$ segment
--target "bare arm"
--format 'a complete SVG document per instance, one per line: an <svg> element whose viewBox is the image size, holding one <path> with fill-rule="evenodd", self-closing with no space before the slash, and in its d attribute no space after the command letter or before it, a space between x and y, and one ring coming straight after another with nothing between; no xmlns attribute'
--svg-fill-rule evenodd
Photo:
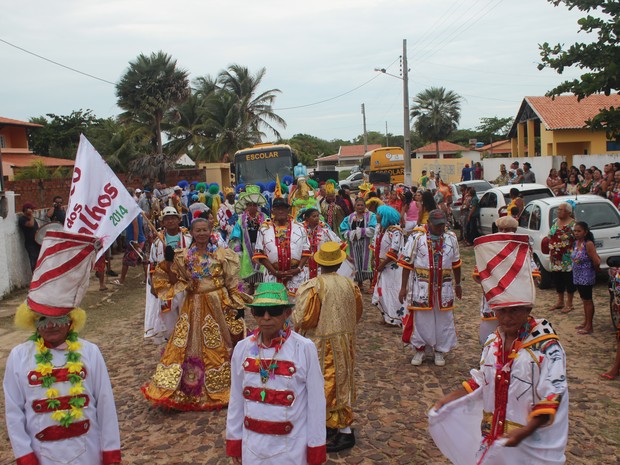
<svg viewBox="0 0 620 465"><path fill-rule="evenodd" d="M599 270L600 266L600 258L596 250L596 248L593 242L592 241L588 241L587 243L586 241L586 251L588 255L591 260L595 270Z"/></svg>

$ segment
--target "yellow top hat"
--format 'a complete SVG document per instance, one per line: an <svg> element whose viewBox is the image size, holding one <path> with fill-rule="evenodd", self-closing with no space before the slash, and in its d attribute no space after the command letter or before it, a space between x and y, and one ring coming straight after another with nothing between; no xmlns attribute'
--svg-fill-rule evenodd
<svg viewBox="0 0 620 465"><path fill-rule="evenodd" d="M346 253L341 249L339 243L333 242L327 242L321 245L320 249L314 255L314 259L319 265L328 266L334 266L339 264L343 262L346 258Z"/></svg>

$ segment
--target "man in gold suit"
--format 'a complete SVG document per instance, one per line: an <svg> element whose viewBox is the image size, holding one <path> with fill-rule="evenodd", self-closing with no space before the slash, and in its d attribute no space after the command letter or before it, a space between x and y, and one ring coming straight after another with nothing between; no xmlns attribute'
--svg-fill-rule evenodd
<svg viewBox="0 0 620 465"><path fill-rule="evenodd" d="M346 258L346 254L337 242L325 242L314 256L315 261L321 266L321 275L306 282L298 289L296 305L293 314L296 331L312 340L316 344L325 381L327 441L327 452L337 452L355 446L355 439L353 431L350 427L353 420L352 404L355 399L354 367L356 326L361 317L363 305L359 288L351 279L337 274L337 270Z"/></svg>

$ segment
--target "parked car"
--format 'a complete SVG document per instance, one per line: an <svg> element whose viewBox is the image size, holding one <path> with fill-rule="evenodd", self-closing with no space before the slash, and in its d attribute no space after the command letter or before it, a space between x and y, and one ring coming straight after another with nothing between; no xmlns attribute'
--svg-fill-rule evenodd
<svg viewBox="0 0 620 465"><path fill-rule="evenodd" d="M608 268L607 259L612 256L620 255L620 214L612 202L599 196L593 195L574 195L533 200L526 206L519 218L519 224L518 233L526 234L530 236L535 261L541 273L541 282L539 287L543 288L550 287L551 283L549 251L547 235L557 216L557 209L560 204L567 201L574 202L573 213L576 221L583 221L588 224L594 236L596 249L601 259L601 268Z"/></svg>
<svg viewBox="0 0 620 465"><path fill-rule="evenodd" d="M494 186L485 180L473 180L471 181L464 181L457 183L450 184L449 187L452 194L452 199L451 210L455 227L460 227L460 218L462 202L461 191L461 187L464 185L468 187L473 187L476 191L479 198L485 192Z"/></svg>
<svg viewBox="0 0 620 465"><path fill-rule="evenodd" d="M358 172L350 174L347 178L339 182L341 188L345 189L354 190L358 188L364 181L364 176L363 172Z"/></svg>
<svg viewBox="0 0 620 465"><path fill-rule="evenodd" d="M532 183L530 184L523 184L494 187L483 194L480 200L479 209L480 207L480 219L481 231L483 235L498 232L494 222L500 217L500 209L505 209L510 202L510 191L513 187L519 189L525 205L536 199L554 197L553 193L547 186Z"/></svg>

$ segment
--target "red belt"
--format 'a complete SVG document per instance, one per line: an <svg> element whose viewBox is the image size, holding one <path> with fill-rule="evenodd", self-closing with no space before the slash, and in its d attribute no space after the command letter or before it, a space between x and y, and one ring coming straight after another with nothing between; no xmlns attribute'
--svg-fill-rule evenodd
<svg viewBox="0 0 620 465"><path fill-rule="evenodd" d="M283 435L288 435L292 430L294 425L290 422L277 422L254 419L246 416L244 420L244 425L246 429L260 434Z"/></svg>
<svg viewBox="0 0 620 465"><path fill-rule="evenodd" d="M83 421L71 423L68 427L57 425L48 427L35 435L36 438L41 441L53 441L71 438L78 437L87 433L90 427L90 423L88 419Z"/></svg>
<svg viewBox="0 0 620 465"><path fill-rule="evenodd" d="M273 390L247 386L243 390L243 396L247 399L258 402L281 406L291 406L295 399L294 391L284 390Z"/></svg>
<svg viewBox="0 0 620 465"><path fill-rule="evenodd" d="M56 410L67 410L71 409L70 399L75 396L63 396L54 399L61 403L59 406L53 409L49 408L47 399L33 401L32 405L33 409L36 413L47 413L52 412ZM89 404L89 398L86 394L82 394L75 397L86 399L83 407L87 407Z"/></svg>

